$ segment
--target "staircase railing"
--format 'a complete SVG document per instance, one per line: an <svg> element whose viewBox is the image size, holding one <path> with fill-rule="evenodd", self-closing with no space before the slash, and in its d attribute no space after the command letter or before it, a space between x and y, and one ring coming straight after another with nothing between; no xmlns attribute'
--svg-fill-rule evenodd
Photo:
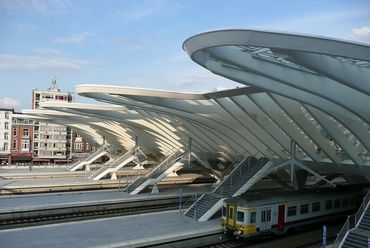
<svg viewBox="0 0 370 248"><path fill-rule="evenodd" d="M240 166L236 167L228 177L217 187L215 189L213 192L223 194L228 188L232 193L233 187L233 186L237 185L241 182L243 182L245 178L249 175L254 175L254 171L256 167L258 167L263 163L265 162L264 159L260 159L255 165L253 165L249 168L244 173L237 177L236 181L233 182L235 172L239 171L241 174L241 170L244 164L250 161L253 157L250 157L248 160L243 162Z"/></svg>
<svg viewBox="0 0 370 248"><path fill-rule="evenodd" d="M162 162L147 174L146 177L151 178L158 176L160 175L156 175L158 171L162 172L165 171L173 165L173 161L175 161L178 157L180 155L183 153L183 150L180 148L173 153L171 154L162 161L164 162Z"/></svg>
<svg viewBox="0 0 370 248"><path fill-rule="evenodd" d="M103 145L100 147L92 153L86 157L82 159L77 161L69 166L66 170L70 170L72 168L78 163L89 160L90 159L94 156L108 147L107 145Z"/></svg>
<svg viewBox="0 0 370 248"><path fill-rule="evenodd" d="M207 189L207 187L213 187L208 185L204 185L196 191L185 203L181 205L181 214L184 212L182 211L186 212L193 204L195 199L195 195L197 195L198 196L203 194L206 193Z"/></svg>
<svg viewBox="0 0 370 248"><path fill-rule="evenodd" d="M91 180L97 175L98 175L103 172L109 168L113 168L121 163L127 159L131 156L135 148L136 147L133 147L121 157L117 160L115 160L111 162L107 162L107 164L106 165L102 167L90 176L89 179Z"/></svg>
<svg viewBox="0 0 370 248"><path fill-rule="evenodd" d="M342 242L344 238L347 233L351 228L351 224L350 226L351 220L351 216L349 216L346 222L339 233L338 232L337 237L332 246L334 248L338 248L339 246ZM357 212L353 215L355 220L355 225L353 226L357 227L359 221L364 211L365 211L370 200L370 192L369 190L367 194L364 198L362 203Z"/></svg>

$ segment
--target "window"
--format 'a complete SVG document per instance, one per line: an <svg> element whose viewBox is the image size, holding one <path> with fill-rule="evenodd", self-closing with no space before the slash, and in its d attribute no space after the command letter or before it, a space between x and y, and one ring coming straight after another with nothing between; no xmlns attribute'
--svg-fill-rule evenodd
<svg viewBox="0 0 370 248"><path fill-rule="evenodd" d="M309 212L309 204L302 204L300 208L300 214L305 214Z"/></svg>
<svg viewBox="0 0 370 248"><path fill-rule="evenodd" d="M268 210L263 210L261 213L261 222L266 222L271 221L271 211L270 209Z"/></svg>
<svg viewBox="0 0 370 248"><path fill-rule="evenodd" d="M343 207L348 206L348 198L343 198L342 201L342 205Z"/></svg>
<svg viewBox="0 0 370 248"><path fill-rule="evenodd" d="M222 216L226 217L226 206L223 206L222 209Z"/></svg>
<svg viewBox="0 0 370 248"><path fill-rule="evenodd" d="M245 222L244 221L244 212L237 211L237 221Z"/></svg>
<svg viewBox="0 0 370 248"><path fill-rule="evenodd" d="M326 200L326 204L325 209L327 210L332 209L332 200L328 200L327 202Z"/></svg>
<svg viewBox="0 0 370 248"><path fill-rule="evenodd" d="M315 212L320 211L320 202L316 202L312 203L312 212Z"/></svg>
<svg viewBox="0 0 370 248"><path fill-rule="evenodd" d="M54 140L66 140L66 135L54 135Z"/></svg>
<svg viewBox="0 0 370 248"><path fill-rule="evenodd" d="M29 150L29 144L30 144L29 140L22 140L22 150Z"/></svg>
<svg viewBox="0 0 370 248"><path fill-rule="evenodd" d="M5 112L5 119L9 119L9 112Z"/></svg>
<svg viewBox="0 0 370 248"><path fill-rule="evenodd" d="M334 208L339 208L340 206L340 199L335 199L334 202Z"/></svg>
<svg viewBox="0 0 370 248"><path fill-rule="evenodd" d="M6 151L9 149L8 144L8 142L4 142L3 150Z"/></svg>
<svg viewBox="0 0 370 248"><path fill-rule="evenodd" d="M287 216L295 216L297 211L297 207L295 206L289 206L288 209Z"/></svg>
<svg viewBox="0 0 370 248"><path fill-rule="evenodd" d="M4 129L9 129L9 124L10 123L6 122L4 124Z"/></svg>
<svg viewBox="0 0 370 248"><path fill-rule="evenodd" d="M28 129L24 129L23 132L23 136L27 136L28 138L29 134L29 130Z"/></svg>
<svg viewBox="0 0 370 248"><path fill-rule="evenodd" d="M17 141L15 140L13 140L13 150L17 150Z"/></svg>
<svg viewBox="0 0 370 248"><path fill-rule="evenodd" d="M7 140L9 136L7 131L6 133L5 131L4 135L4 139Z"/></svg>
<svg viewBox="0 0 370 248"><path fill-rule="evenodd" d="M77 150L81 150L82 148L82 143L75 143L74 145L74 149Z"/></svg>
<svg viewBox="0 0 370 248"><path fill-rule="evenodd" d="M91 147L90 151L93 152L95 152L95 147Z"/></svg>
<svg viewBox="0 0 370 248"><path fill-rule="evenodd" d="M16 136L17 136L17 128L14 128L13 131L13 135Z"/></svg>
<svg viewBox="0 0 370 248"><path fill-rule="evenodd" d="M250 223L255 223L256 221L256 212L251 212L250 217Z"/></svg>

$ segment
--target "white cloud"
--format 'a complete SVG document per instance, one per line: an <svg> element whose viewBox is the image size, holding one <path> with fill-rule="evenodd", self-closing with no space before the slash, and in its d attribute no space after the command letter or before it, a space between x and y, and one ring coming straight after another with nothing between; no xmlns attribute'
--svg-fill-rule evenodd
<svg viewBox="0 0 370 248"><path fill-rule="evenodd" d="M28 24L15 24L15 27L22 30L36 30L37 28L35 26Z"/></svg>
<svg viewBox="0 0 370 248"><path fill-rule="evenodd" d="M49 48L45 48L45 47L43 48L33 49L33 51L47 54L59 54L63 53L61 51Z"/></svg>
<svg viewBox="0 0 370 248"><path fill-rule="evenodd" d="M365 26L360 28L354 28L351 33L347 38L352 40L361 42L370 43L370 24L369 26Z"/></svg>
<svg viewBox="0 0 370 248"><path fill-rule="evenodd" d="M87 60L83 60L64 58L51 58L32 56L26 57L28 56L10 55L0 54L0 70L30 70L39 69L62 70L80 70L87 65L91 62Z"/></svg>
<svg viewBox="0 0 370 248"><path fill-rule="evenodd" d="M85 31L83 32L67 38L59 38L53 39L54 42L61 43L80 43L84 41L87 36L94 36L90 33Z"/></svg>
<svg viewBox="0 0 370 248"><path fill-rule="evenodd" d="M137 39L130 39L122 37L117 37L115 40L117 43L125 45L142 45L143 42Z"/></svg>
<svg viewBox="0 0 370 248"><path fill-rule="evenodd" d="M33 12L37 12L47 14L62 14L67 13L68 8L70 8L72 4L71 5L70 1L64 0L63 1L59 0L47 0L49 1L41 0L3 0L5 1L0 1L0 8L13 11L21 10L25 10L32 13Z"/></svg>
<svg viewBox="0 0 370 248"><path fill-rule="evenodd" d="M8 108L13 108L21 105L21 102L18 100L14 99L10 97L6 97L2 99L0 97L0 106Z"/></svg>

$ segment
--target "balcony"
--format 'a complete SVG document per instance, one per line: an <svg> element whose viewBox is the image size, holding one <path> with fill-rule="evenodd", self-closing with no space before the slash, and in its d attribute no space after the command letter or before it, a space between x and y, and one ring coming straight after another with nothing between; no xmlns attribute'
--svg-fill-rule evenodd
<svg viewBox="0 0 370 248"><path fill-rule="evenodd" d="M28 135L22 135L22 139L30 139L30 136Z"/></svg>

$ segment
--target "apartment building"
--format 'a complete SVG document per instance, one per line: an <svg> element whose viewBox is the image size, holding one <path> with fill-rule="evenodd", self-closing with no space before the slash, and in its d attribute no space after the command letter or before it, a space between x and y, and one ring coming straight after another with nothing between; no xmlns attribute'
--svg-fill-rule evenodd
<svg viewBox="0 0 370 248"><path fill-rule="evenodd" d="M49 164L65 163L70 161L71 153L71 140L72 130L66 126L47 123L39 121L34 121L33 138L33 150L34 154L33 161L35 163L51 163ZM40 109L40 102L74 102L74 94L71 92L62 92L56 84L56 76L52 76L52 84L45 90L34 89L32 92L32 109Z"/></svg>
<svg viewBox="0 0 370 248"><path fill-rule="evenodd" d="M12 116L14 112L14 108L0 108L0 164L5 164L9 163L9 158L11 150L10 142L11 138L12 120Z"/></svg>

